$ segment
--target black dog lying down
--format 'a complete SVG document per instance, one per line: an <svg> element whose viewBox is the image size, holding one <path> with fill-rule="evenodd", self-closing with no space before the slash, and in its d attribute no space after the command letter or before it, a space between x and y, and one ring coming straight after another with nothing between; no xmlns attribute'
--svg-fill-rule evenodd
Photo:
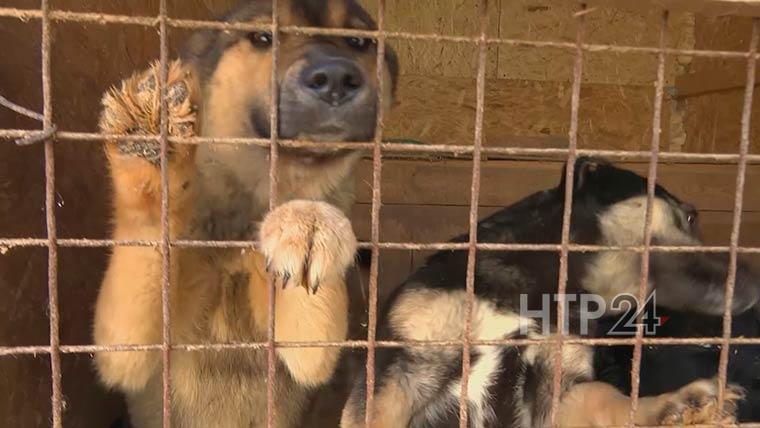
<svg viewBox="0 0 760 428"><path fill-rule="evenodd" d="M643 345L642 352L640 383L640 396L656 395L679 388L697 379L714 377L718 371L720 345L705 346ZM743 388L745 397L738 405L737 418L739 422L760 422L760 345L730 345L729 350L728 381ZM664 323L658 327L655 334L647 337L723 337L723 317L676 311L658 307L656 314ZM595 352L595 370L597 379L614 385L626 394L630 394L631 384L630 372L633 346L614 346L610 347L596 347ZM732 316L732 337L760 338L760 321L756 312L751 310ZM617 321L618 317L607 317L597 324L599 335L606 335Z"/></svg>
<svg viewBox="0 0 760 428"><path fill-rule="evenodd" d="M560 259L556 251L479 251L477 255L471 337L475 340L518 338L542 338L552 335L557 324L554 300L545 299L556 295ZM377 349L375 397L371 415L375 427L427 427L458 426L462 355L460 347L410 347ZM555 353L551 344L534 344L520 347L473 346L467 397L470 427L546 427L551 404ZM443 251L434 255L394 293L380 321L379 340L461 340L467 304L465 289L467 251ZM582 158L575 163L571 241L578 244L629 246L642 244L646 203L646 180L630 171L620 169L600 160ZM657 287L657 303L663 307L714 315L722 312L726 269L725 256L705 253L654 252L650 260L650 287ZM607 383L594 381L593 350L585 346L565 344L562 354L562 387L558 421L563 426L606 426L627 424L630 408L629 399ZM560 242L565 190L564 175L558 187L534 194L478 223L478 242L555 244ZM637 294L640 279L640 255L632 251L570 252L567 288L568 295L590 296L592 292L609 310L612 299L624 293ZM693 382L678 390L665 388L660 396L641 399L635 418L637 424L649 425L709 423L718 419L730 419L739 393L731 387L727 392L728 414L716 411L717 383L714 379ZM652 209L653 245L699 245L695 228L696 211L658 186ZM739 266L733 310L742 313L758 301L758 279L743 265ZM345 407L341 423L343 427L363 426L365 417L365 378L360 376ZM590 322L590 333L596 332L594 320L589 320L589 309L577 301L568 303L570 333L584 335L583 322ZM454 240L467 241L467 235Z"/></svg>

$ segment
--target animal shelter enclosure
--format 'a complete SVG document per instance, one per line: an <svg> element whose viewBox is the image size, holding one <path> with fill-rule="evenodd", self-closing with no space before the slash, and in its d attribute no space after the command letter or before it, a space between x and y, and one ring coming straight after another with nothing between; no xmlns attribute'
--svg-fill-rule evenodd
<svg viewBox="0 0 760 428"><path fill-rule="evenodd" d="M162 343L112 346L93 345L93 309L110 251L117 246L153 247L167 259L171 248L209 247L254 250L256 242L170 240L167 192L163 192L161 240L111 240L110 183L98 123L103 92L158 58L165 69L193 30L213 28L229 31L271 29L276 59L279 34L376 38L379 83L383 81L382 54L388 45L396 50L400 67L393 107L386 116L381 110L373 142L315 142L265 138L170 138L165 122L158 135L118 138L160 142L165 166L168 144L254 144L270 148L271 176L276 176L279 150L317 145L366 151L355 173L356 202L351 213L353 228L370 262L358 289L352 289L352 338L322 346L367 349L367 400L369 408L376 379L372 362L376 348L405 346L402 342L376 340L378 317L394 289L438 249L468 252L466 292L473 297L476 254L481 251L556 251L560 260L559 293L565 289L568 253L622 249L614 246L584 246L571 243L567 198L561 244L478 244L476 221L536 191L557 185L565 162L572 183L574 159L588 155L605 157L649 178L648 205L652 205L655 181L698 208L706 247L663 247L651 242L651 224L647 221L644 246L624 249L643 254L668 251L728 253L727 308L732 298L739 255L760 267L760 144L754 137L760 130L760 109L755 97L760 22L760 2L747 0L564 1L560 0L360 0L379 25L377 30L332 29L278 25L230 24L211 20L235 4L233 0L139 0L135 1L5 0L0 11L0 147L0 424L11 427L107 427L126 412L120 395L99 385L92 361L95 353L132 349L149 350L163 355L164 409L169 405L170 351L238 349L267 353L270 387L277 369L275 347L310 347L315 343L275 343L273 317L269 316L269 340L263 343L173 344L170 333L169 274L164 269ZM721 345L719 377L725 387L729 352L736 345L760 345L760 339L731 337L731 312L725 314L723 336L674 340L646 338L640 327L632 339L561 339L557 343L634 344L640 358L641 346L670 343ZM531 340L472 341L467 333L462 341L413 344L417 346L460 346L463 352L462 391L466 396L471 345L525 345ZM329 426L340 414L341 403L330 397L310 408L310 426ZM640 296L644 297L648 262L643 262ZM460 404L461 426L466 426L468 405ZM635 357L631 378L638 379L640 367ZM466 242L447 242L469 230ZM268 388L270 425L275 410ZM168 183L167 168L162 168L163 185ZM277 124L277 108L267 119Z"/></svg>

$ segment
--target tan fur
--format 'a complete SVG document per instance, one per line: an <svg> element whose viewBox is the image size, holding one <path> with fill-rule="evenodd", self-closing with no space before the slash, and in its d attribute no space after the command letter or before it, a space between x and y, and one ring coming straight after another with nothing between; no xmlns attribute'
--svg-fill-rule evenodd
<svg viewBox="0 0 760 428"><path fill-rule="evenodd" d="M204 91L204 106L201 121L202 134L211 137L231 137L250 136L253 131L247 116L233 113L256 105L268 111L270 103L272 66L271 54L257 50L244 40L225 50ZM302 199L323 199L337 206L347 213L354 202L353 171L360 158L359 152L321 160L312 163L281 152L278 161L278 196L281 200ZM213 144L199 146L198 161L200 165L224 164L226 170L233 171L237 179L252 186L257 207L266 207L269 199L269 187L268 149L242 150L235 145ZM281 34L277 72L296 71L299 67L292 67L313 39L309 37L292 34ZM352 26L365 29L366 25L357 25L359 19L350 19L347 15L345 3L340 0L328 0L327 26L340 28ZM376 89L376 54L369 52L356 55L353 59L368 72L367 85ZM224 193L225 172L209 168L204 177L210 188L209 194ZM293 14L286 0L280 3L280 25L309 25L305 18ZM383 71L383 108L387 111L393 104L391 74L386 64ZM267 18L257 18L252 21L263 24L271 21ZM305 139L319 139L321 136L301 135ZM258 210L253 217L261 218L265 210ZM256 85L241 85L240 82L256 81ZM255 169L252 165L262 166Z"/></svg>
<svg viewBox="0 0 760 428"><path fill-rule="evenodd" d="M446 406L458 399L461 389L460 382L450 383L445 391L436 392L433 397L415 395L435 391L450 379L451 373L445 366L458 357L462 347L419 348L410 347L405 350L411 357L402 364L389 366L379 379L371 412L371 427L378 428L410 426L422 412L431 415L431 419L457 410ZM626 426L632 401L609 384L586 381L593 378L593 349L585 345L565 344L562 349L562 393L557 421L560 427L579 427ZM425 289L413 289L399 295L389 315L389 321L399 340L429 341L434 340L461 340L463 332L463 319L467 302L466 293ZM710 423L716 419L729 422L734 412L735 402L742 396L734 387L728 386L726 397L726 411L717 411L717 382L712 380L695 382L675 392L639 399L635 423L642 425L670 425ZM471 367L468 388L469 416L472 426L479 427L504 421L495 421L489 402L489 386L493 384L495 376L513 376L515 385L516 427L533 428L548 424L548 414L532 415L525 399L525 374L500 371L500 359L493 353L499 347L477 346L478 357ZM476 299L472 313L472 338L482 340L507 338L517 333L521 326L529 326L531 321L512 314L500 312L488 302ZM542 371L542 379L531 393L542 400L551 400L556 345L552 338L528 332L527 337L534 339L546 339L547 343L525 346L519 355L524 364ZM342 428L361 427L365 425L364 401L353 396L344 408L341 421ZM532 404L548 410L548 402Z"/></svg>
<svg viewBox="0 0 760 428"><path fill-rule="evenodd" d="M674 392L654 397L644 397L639 399L634 422L638 425L652 426L669 425L694 425L718 423L728 424L735 423L732 414L737 400L741 399L741 392L731 387L726 390L725 411L719 411L717 407L718 384L716 380L702 380L693 382ZM597 382L577 384L565 396L560 406L557 420L565 427L607 427L627 425L631 407L631 398L622 394L610 385Z"/></svg>
<svg viewBox="0 0 760 428"><path fill-rule="evenodd" d="M371 426L374 428L388 428L407 427L412 416L412 409L405 403L409 403L410 399L408 395L410 391L399 384L394 383L388 385L382 389L375 395ZM365 427L365 422L364 412L357 414L352 406L346 406L343 411L340 426L344 428L351 427Z"/></svg>
<svg viewBox="0 0 760 428"><path fill-rule="evenodd" d="M330 26L339 27L344 26L346 23L347 13L345 3L336 3L334 6L328 9L328 21L330 24Z"/></svg>
<svg viewBox="0 0 760 428"><path fill-rule="evenodd" d="M626 293L638 296L641 267L640 256L626 251L605 251L597 254L588 275L583 280L584 289L602 296L609 304L615 296ZM642 245L644 240L644 226L646 207L646 197L635 197L615 205L611 210L600 217L600 226L603 231L601 235L607 238L605 245L626 246ZM666 200L654 198L652 210L652 237L667 242L671 245L696 245L697 243L692 237L681 231Z"/></svg>
<svg viewBox="0 0 760 428"><path fill-rule="evenodd" d="M344 340L347 332L347 294L343 274L353 261L356 239L343 212L323 202L292 200L304 196L341 202L341 209L347 210L351 199L341 189L349 189L352 166L358 156L351 155L327 165L299 170L303 165L295 159L284 159L283 176L285 203L267 215L261 226L262 253L238 250L172 249L170 263L170 299L173 343L216 343L266 341L270 277L266 265L282 279L282 270L304 266L307 287L293 285L275 288L275 340L282 341ZM227 350L223 351L172 351L172 420L178 427L260 427L266 423L266 350ZM161 344L161 294L162 260L159 250L143 247L115 247L97 302L94 331L95 344ZM106 144L114 187L114 239L161 239L160 178L159 167L136 154L142 145L111 141ZM197 159L192 145L171 145L169 156L170 237L175 238L204 237L204 226L196 222L218 200L236 196L222 191L227 177L207 161L224 162L224 158L209 155L215 148L201 146ZM126 392L132 420L138 428L161 425L161 353L137 351L98 353L95 360L103 383ZM297 426L310 387L327 382L334 371L339 348L279 348L275 395L278 427ZM240 99L210 97L208 87L202 92L192 70L175 61L171 67L168 83L169 91L186 90L187 96L169 104L170 135L191 136L199 128L203 135L238 135L234 124L214 115L226 101L231 106L228 115L243 107ZM101 128L104 133L153 133L160 129L156 88L146 89L145 82L157 74L157 66L130 79L105 97ZM264 151L246 147L238 157L248 162L244 167L260 175L269 172ZM251 215L259 220L265 211L269 187L253 180ZM221 62L246 66L245 58L234 47ZM205 128L195 126L195 111L201 110ZM266 90L246 96L264 96ZM232 73L227 78L241 79Z"/></svg>
<svg viewBox="0 0 760 428"><path fill-rule="evenodd" d="M346 216L353 202L353 171L361 154L357 152L332 153L329 157L310 157L281 148L278 164L277 189L279 206L269 214L269 148L211 143L197 146L177 144L168 146L170 238L175 239L261 239L262 252L225 249L171 249L170 267L171 341L177 343L265 342L269 316L270 280L275 281L275 341L338 341L346 338L348 302L343 273L353 261L356 241ZM230 44L208 46L204 34L196 34L189 43L191 59L210 48L223 50L210 71L200 63L172 64L168 78L170 136L259 137L251 125L250 110L269 111L272 69L271 50L255 48L237 32L221 33ZM266 420L266 350L172 351L171 408L174 427L262 427ZM115 247L97 302L94 332L96 344L161 344L161 295L162 261L159 250L143 247ZM161 191L156 142L108 142L107 147L114 192L114 239L161 239ZM161 357L159 352L98 353L95 360L103 383L126 393L133 424L140 428L161 426ZM339 348L278 348L276 385L277 427L297 426L309 389L330 379L337 363ZM157 66L134 76L105 96L100 130L109 134L157 134L161 129ZM277 74L281 78L311 46L309 37L281 33ZM328 26L345 27L357 24L346 12L344 0L328 0ZM292 11L289 0L280 1L280 25L310 25L306 18ZM375 53L350 53L368 76L375 76ZM269 23L268 12L261 2L256 12L250 22ZM384 107L390 107L392 84L386 66Z"/></svg>

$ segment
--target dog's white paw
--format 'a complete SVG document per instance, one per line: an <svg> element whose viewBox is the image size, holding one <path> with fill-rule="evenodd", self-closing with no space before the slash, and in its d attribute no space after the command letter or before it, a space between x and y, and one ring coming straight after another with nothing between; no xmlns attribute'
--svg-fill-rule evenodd
<svg viewBox="0 0 760 428"><path fill-rule="evenodd" d="M294 200L281 205L266 215L260 227L260 235L261 249L267 260L267 270L273 277L275 284L284 288L290 285L303 286L315 294L321 283L327 280L335 280L343 277L347 268L353 263L356 252L357 241L348 218L337 208L325 202L301 200Z"/></svg>

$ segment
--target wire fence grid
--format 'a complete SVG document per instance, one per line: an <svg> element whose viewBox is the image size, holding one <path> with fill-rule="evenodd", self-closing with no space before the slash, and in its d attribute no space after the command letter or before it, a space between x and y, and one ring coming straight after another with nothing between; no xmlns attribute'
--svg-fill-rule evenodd
<svg viewBox="0 0 760 428"><path fill-rule="evenodd" d="M488 37L486 0L479 0L479 35L472 37L392 31L385 30L385 0L379 0L377 30L302 27L279 24L278 0L273 0L272 24L262 25L169 18L166 0L160 0L158 16L134 16L51 10L48 0L42 0L39 11L0 7L0 17L40 21L42 36L41 51L43 114L25 109L0 96L0 104L43 123L40 130L0 129L0 138L18 140L19 145L44 141L47 238L0 238L0 247L48 247L49 346L0 347L0 356L50 354L52 422L54 428L62 427L61 354L125 351L160 351L162 355L162 406L164 427L171 426L171 350L267 349L267 426L275 426L274 390L277 348L318 346L367 349L366 426L371 427L375 380L375 352L377 348L407 347L461 347L463 358L459 416L461 428L468 427L467 396L472 346L522 346L556 341L551 422L556 427L562 371L561 347L571 343L598 346L633 345L632 386L632 406L628 426L633 426L633 417L637 409L642 347L650 345L721 345L718 377L721 387L718 406L723 407L730 345L760 345L760 338L731 338L731 312L738 254L760 254L760 248L739 245L746 170L749 163L760 162L760 155L749 154L751 113L760 30L760 20L754 18L750 46L747 52L668 48L668 10L661 11L659 46L649 47L584 43L585 16L594 11L581 4L573 18L578 22L575 42L542 41ZM268 331L268 341L249 343L183 344L172 342L169 300L171 248L226 248L257 249L255 241L195 241L170 239L167 148L171 144L227 143L269 147L270 208L277 205L278 147L322 146L327 148L372 150L372 169L371 241L359 243L361 248L371 249L368 316L367 340L307 342L277 342L274 336L274 283L270 281ZM375 139L371 142L318 142L280 139L277 134L278 109L270 108L271 138L176 138L168 135L167 83L169 56L168 28L272 31L271 105L277 105L277 65L280 34L370 37L377 40L376 76L379 94L383 94L385 49L388 40L416 40L470 44L478 49L475 128L472 145L424 145L383 143L384 118L381 95L378 99ZM558 299L558 334L552 339L477 340L471 337L477 251L557 251L560 259L559 294L566 290L570 252L612 251L631 251L642 254L639 299L644 300L651 252L728 252L729 258L722 337L684 338L645 338L640 322L634 338L582 338L567 336L562 321L566 302ZM51 91L51 22L134 25L157 28L160 36L160 65L161 123L159 135L129 136L59 130L53 122L53 103ZM54 144L65 141L81 142L108 140L153 140L161 143L161 240L59 239L56 232ZM106 247L125 246L157 247L162 253L162 339L160 344L67 346L60 343L59 326L57 251L59 247ZM483 146L483 119L485 112L485 77L488 46L497 45L566 50L574 53L569 140L567 149L551 149ZM379 257L381 249L468 251L465 289L468 299L463 340L437 341L383 341L376 338ZM471 197L469 211L469 242L462 243L380 242L381 179L384 155L394 152L471 154L472 158ZM740 150L735 154L678 153L660 151L666 56L676 55L747 60L747 73L742 113ZM568 161L561 241L560 245L478 243L477 228L482 156L490 154L559 157ZM644 151L578 149L578 128L584 54L588 52L628 53L657 56L651 148ZM711 161L737 164L733 221L729 246L652 246L652 210L658 162L662 160L690 162ZM574 160L585 154L617 159L643 159L649 162L646 216L643 245L630 247L574 244L570 242Z"/></svg>

